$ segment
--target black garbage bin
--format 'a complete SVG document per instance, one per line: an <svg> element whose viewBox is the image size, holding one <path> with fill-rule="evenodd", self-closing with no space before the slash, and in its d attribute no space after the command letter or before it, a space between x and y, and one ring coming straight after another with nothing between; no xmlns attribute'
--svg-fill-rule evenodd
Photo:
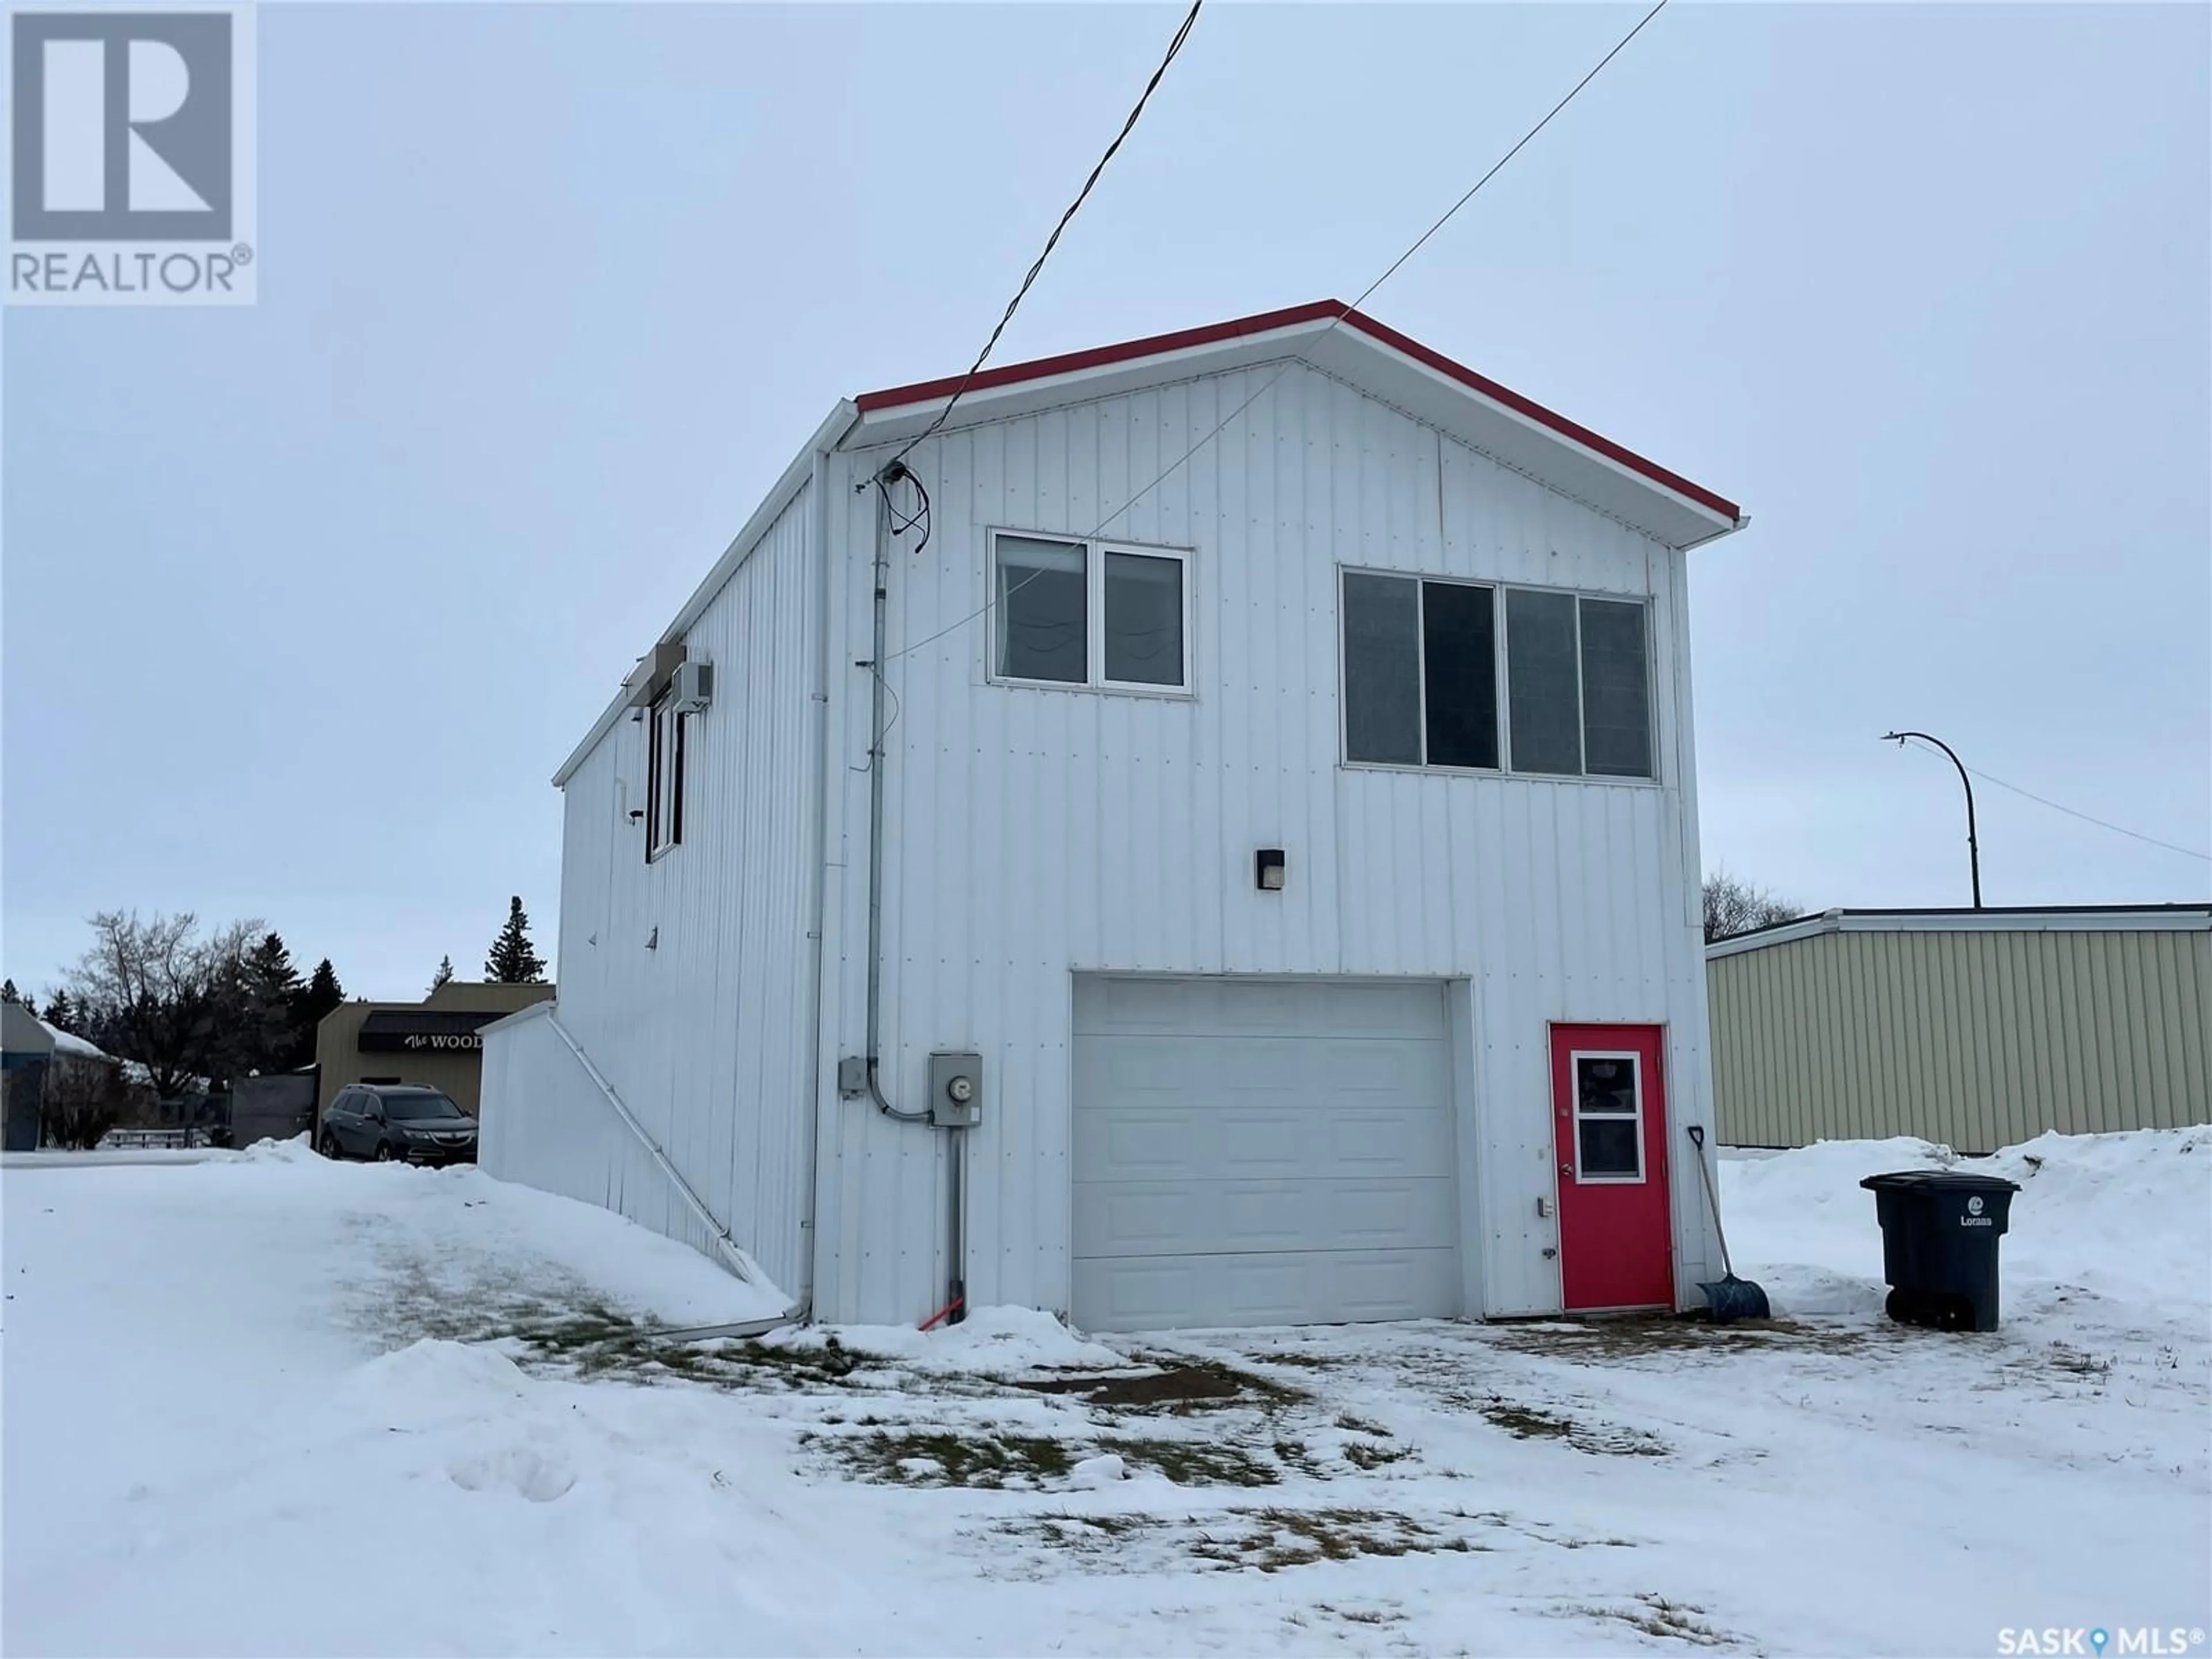
<svg viewBox="0 0 2212 1659"><path fill-rule="evenodd" d="M1859 1184L1875 1194L1878 1221L1883 1234L1885 1279L1893 1288L1886 1305L1890 1317L1899 1322L1949 1330L1990 1331L1999 1323L1999 1240L2008 1229L2009 1201L2018 1184L1998 1177L1934 1170L1911 1170L1871 1176Z"/></svg>

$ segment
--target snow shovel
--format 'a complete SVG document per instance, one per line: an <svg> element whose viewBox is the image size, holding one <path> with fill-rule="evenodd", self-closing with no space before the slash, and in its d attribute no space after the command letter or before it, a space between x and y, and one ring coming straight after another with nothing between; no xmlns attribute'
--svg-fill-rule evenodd
<svg viewBox="0 0 2212 1659"><path fill-rule="evenodd" d="M1713 1176L1704 1154L1705 1132L1701 1126L1691 1125L1686 1130L1697 1151L1697 1161L1721 1246L1725 1276L1717 1281L1700 1282L1698 1287L1707 1298L1714 1323L1720 1324L1744 1319L1765 1320L1771 1317L1770 1302L1763 1288L1756 1282L1741 1279L1734 1273L1722 1224Z"/></svg>

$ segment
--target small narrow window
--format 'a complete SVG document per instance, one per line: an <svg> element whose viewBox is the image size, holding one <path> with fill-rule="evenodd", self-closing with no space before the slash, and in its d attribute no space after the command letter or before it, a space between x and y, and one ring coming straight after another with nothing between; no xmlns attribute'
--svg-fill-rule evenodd
<svg viewBox="0 0 2212 1659"><path fill-rule="evenodd" d="M1342 588L1346 750L1348 760L1364 763L1417 765L1422 763L1420 584L1417 580L1346 571Z"/></svg>
<svg viewBox="0 0 2212 1659"><path fill-rule="evenodd" d="M1108 682L1152 686L1182 687L1185 683L1183 623L1183 562L1180 558L1109 550L1103 555L1104 679Z"/></svg>
<svg viewBox="0 0 2212 1659"><path fill-rule="evenodd" d="M1088 681L1088 624L1086 550L1083 544L1003 535L996 539L996 590L993 596L997 621L997 673L1007 678L1082 684Z"/></svg>
<svg viewBox="0 0 2212 1659"><path fill-rule="evenodd" d="M1583 738L1586 769L1591 775L1646 778L1653 775L1644 609L1641 604L1583 598L1580 602Z"/></svg>
<svg viewBox="0 0 2212 1659"><path fill-rule="evenodd" d="M1578 684L1576 597L1568 593L1513 589L1507 596L1507 644L1511 768L1519 772L1573 775L1583 771L1581 707Z"/></svg>
<svg viewBox="0 0 2212 1659"><path fill-rule="evenodd" d="M672 690L665 690L652 704L648 714L647 862L653 861L682 842L683 827L685 717L678 712Z"/></svg>
<svg viewBox="0 0 2212 1659"><path fill-rule="evenodd" d="M1425 697L1426 759L1431 765L1495 769L1498 762L1493 591L1487 587L1443 582L1422 584L1424 688Z"/></svg>
<svg viewBox="0 0 2212 1659"><path fill-rule="evenodd" d="M1578 1054L1574 1055L1577 1173L1578 1179L1633 1183L1644 1180L1638 1059L1632 1054Z"/></svg>

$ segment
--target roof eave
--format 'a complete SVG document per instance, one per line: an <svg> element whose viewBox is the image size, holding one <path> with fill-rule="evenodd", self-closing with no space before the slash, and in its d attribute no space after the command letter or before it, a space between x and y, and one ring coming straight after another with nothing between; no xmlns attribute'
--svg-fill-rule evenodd
<svg viewBox="0 0 2212 1659"><path fill-rule="evenodd" d="M810 477L816 460L837 448L856 421L859 413L853 400L841 399L785 470L656 642L671 643L681 641ZM564 786L629 706L627 678L587 732L553 775L551 781L557 788Z"/></svg>
<svg viewBox="0 0 2212 1659"><path fill-rule="evenodd" d="M2160 904L1873 910L1837 908L1726 938L1705 945L1707 961L1838 933L2084 932L2212 932L2212 905Z"/></svg>

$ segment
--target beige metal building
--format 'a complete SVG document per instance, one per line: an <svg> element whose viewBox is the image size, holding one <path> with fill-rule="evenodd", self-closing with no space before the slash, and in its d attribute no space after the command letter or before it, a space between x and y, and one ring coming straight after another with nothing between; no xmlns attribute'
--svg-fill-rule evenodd
<svg viewBox="0 0 2212 1659"><path fill-rule="evenodd" d="M1964 910L1832 911L1716 942L1706 949L1716 1126L1723 1144L1788 1148L1819 1140L1913 1135L1975 1154L2022 1142L2048 1129L2079 1133L2212 1123L2212 907L2200 905Z"/></svg>
<svg viewBox="0 0 2212 1659"><path fill-rule="evenodd" d="M434 990L420 1003L348 1001L325 1017L317 1027L318 1116L339 1089L361 1081L416 1083L440 1089L472 1115L479 1109L482 1059L481 1028L491 1021L556 996L552 984L514 984L452 981Z"/></svg>

